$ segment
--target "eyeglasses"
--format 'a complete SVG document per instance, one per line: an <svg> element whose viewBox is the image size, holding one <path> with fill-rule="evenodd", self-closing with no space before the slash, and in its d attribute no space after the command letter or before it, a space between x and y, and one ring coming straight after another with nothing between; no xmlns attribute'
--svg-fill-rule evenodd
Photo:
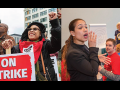
<svg viewBox="0 0 120 90"><path fill-rule="evenodd" d="M35 30L33 31L39 30L41 29L35 28L27 28L28 31Z"/></svg>

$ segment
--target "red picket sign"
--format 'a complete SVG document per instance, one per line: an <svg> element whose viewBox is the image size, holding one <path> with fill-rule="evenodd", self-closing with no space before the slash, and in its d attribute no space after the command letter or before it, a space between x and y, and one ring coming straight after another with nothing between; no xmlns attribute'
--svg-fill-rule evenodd
<svg viewBox="0 0 120 90"><path fill-rule="evenodd" d="M32 81L30 80L34 81L35 79L35 72L34 59L34 55L31 51L30 53L24 53L16 54L0 55L0 80L3 81Z"/></svg>

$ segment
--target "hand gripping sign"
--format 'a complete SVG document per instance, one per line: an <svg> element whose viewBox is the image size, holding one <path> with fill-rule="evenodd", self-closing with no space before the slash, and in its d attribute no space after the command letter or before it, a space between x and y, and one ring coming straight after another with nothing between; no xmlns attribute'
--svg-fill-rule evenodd
<svg viewBox="0 0 120 90"><path fill-rule="evenodd" d="M28 52L30 53L22 53L14 54L0 55L0 81L35 81L35 71L34 60L34 56L33 52Z"/></svg>

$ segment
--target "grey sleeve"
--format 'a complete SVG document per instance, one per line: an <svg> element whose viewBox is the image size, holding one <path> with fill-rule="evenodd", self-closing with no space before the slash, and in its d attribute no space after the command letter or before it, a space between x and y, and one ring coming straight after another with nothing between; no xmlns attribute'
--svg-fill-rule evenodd
<svg viewBox="0 0 120 90"><path fill-rule="evenodd" d="M120 79L120 75L116 75L109 71L108 71L103 68L104 69L101 69L100 73L110 79L115 81L119 81Z"/></svg>

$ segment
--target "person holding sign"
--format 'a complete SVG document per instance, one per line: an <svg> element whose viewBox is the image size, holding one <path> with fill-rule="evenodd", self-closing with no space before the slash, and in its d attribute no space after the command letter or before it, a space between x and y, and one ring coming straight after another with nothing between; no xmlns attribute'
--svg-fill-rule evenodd
<svg viewBox="0 0 120 90"><path fill-rule="evenodd" d="M19 53L34 52L35 61L33 62L35 63L36 79L37 80L39 81L43 79L44 80L53 81L57 81L57 76L55 75L55 71L51 61L50 56L49 54L54 53L60 50L61 46L61 27L58 21L59 21L57 17L57 14L53 12L52 11L49 15L50 22L52 27L51 30L51 41L45 39L45 35L44 34L46 30L45 26L41 23L37 22L33 22L27 27L23 33L20 42L19 40L19 45L18 45L14 47L13 44L12 40L9 39L4 41L2 44L3 48L6 49L10 47L11 47L11 53Z"/></svg>
<svg viewBox="0 0 120 90"><path fill-rule="evenodd" d="M70 22L69 27L70 34L71 34L63 50L62 56L62 60L66 60L66 62L67 70L70 76L70 81L97 81L97 76L96 76L98 73L98 67L100 63L100 62L109 61L109 58L104 57L106 56L100 55L98 58L98 50L99 50L96 46L96 40L97 36L91 31L92 32L88 32L87 26L86 22L82 19L77 18L79 19L75 19ZM85 43L88 40L89 49L85 44Z"/></svg>

